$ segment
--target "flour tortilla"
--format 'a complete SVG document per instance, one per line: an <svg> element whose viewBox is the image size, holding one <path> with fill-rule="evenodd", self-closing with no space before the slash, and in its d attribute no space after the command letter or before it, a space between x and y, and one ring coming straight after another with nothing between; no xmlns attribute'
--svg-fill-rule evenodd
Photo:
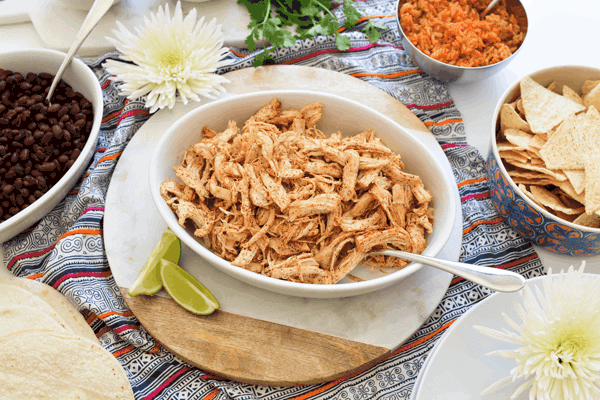
<svg viewBox="0 0 600 400"><path fill-rule="evenodd" d="M134 400L134 395L125 372L115 357L99 345L77 336L41 330L33 330L12 334L0 339L0 399L24 399L31 400L54 399L69 400L73 399L86 400Z"/></svg>
<svg viewBox="0 0 600 400"><path fill-rule="evenodd" d="M16 286L29 292L48 304L64 321L68 327L77 335L93 341L99 343L98 339L93 331L81 314L65 296L50 286L40 282L23 278L16 278L10 278L0 279L0 284Z"/></svg>
<svg viewBox="0 0 600 400"><path fill-rule="evenodd" d="M0 307L0 338L7 336L14 333L34 329L42 329L62 333L67 333L72 334L65 327L50 316L34 307L33 306L16 306Z"/></svg>
<svg viewBox="0 0 600 400"><path fill-rule="evenodd" d="M38 297L27 291L17 286L1 283L0 284L0 308L15 306L27 306L32 307L44 313L53 319L65 329L72 332L65 320L47 303Z"/></svg>

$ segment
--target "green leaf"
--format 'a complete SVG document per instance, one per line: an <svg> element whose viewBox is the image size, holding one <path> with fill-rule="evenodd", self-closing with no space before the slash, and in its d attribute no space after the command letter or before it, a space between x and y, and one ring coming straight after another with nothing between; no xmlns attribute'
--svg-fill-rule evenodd
<svg viewBox="0 0 600 400"><path fill-rule="evenodd" d="M261 22L265 18L265 14L268 7L267 8L269 0L258 0L253 3L248 0L237 0L237 3L243 5L248 9L250 16L252 20Z"/></svg>
<svg viewBox="0 0 600 400"><path fill-rule="evenodd" d="M370 43L374 43L381 37L381 33L377 30L380 29L386 29L387 27L386 25L382 24L374 24L370 19L363 31L367 34Z"/></svg>
<svg viewBox="0 0 600 400"><path fill-rule="evenodd" d="M354 7L350 5L345 3L343 7L343 10L345 15L348 20L344 25L346 28L350 28L354 27L362 16L358 10Z"/></svg>
<svg viewBox="0 0 600 400"><path fill-rule="evenodd" d="M319 8L318 8L314 5L311 4L311 5L303 7L300 10L301 14L305 16L309 16L312 17L317 16L317 15L319 12Z"/></svg>
<svg viewBox="0 0 600 400"><path fill-rule="evenodd" d="M335 35L336 39L336 44L339 50L344 51L348 50L350 48L351 42L349 37L341 34L340 33L336 33Z"/></svg>
<svg viewBox="0 0 600 400"><path fill-rule="evenodd" d="M248 50L251 52L255 51L257 47L256 44L253 33L257 30L253 30L253 32L245 38L245 43L248 47Z"/></svg>

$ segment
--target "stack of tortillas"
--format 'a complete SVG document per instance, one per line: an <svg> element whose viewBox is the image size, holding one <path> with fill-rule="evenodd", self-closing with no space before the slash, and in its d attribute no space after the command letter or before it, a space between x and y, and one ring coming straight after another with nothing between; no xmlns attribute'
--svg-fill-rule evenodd
<svg viewBox="0 0 600 400"><path fill-rule="evenodd" d="M0 400L17 399L134 399L133 393L125 372L114 356L101 347L93 331L79 312L62 294L46 284L22 278L0 279Z"/></svg>

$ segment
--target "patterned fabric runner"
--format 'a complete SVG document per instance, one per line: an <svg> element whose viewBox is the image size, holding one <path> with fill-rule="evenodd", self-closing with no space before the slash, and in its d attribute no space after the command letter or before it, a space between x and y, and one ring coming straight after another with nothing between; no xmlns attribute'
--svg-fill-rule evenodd
<svg viewBox="0 0 600 400"><path fill-rule="evenodd" d="M6 268L15 275L45 282L66 295L80 310L96 333L102 345L118 359L127 373L137 399L271 400L288 399L408 399L423 363L438 339L455 320L472 306L491 294L490 290L455 277L440 304L421 329L400 348L378 365L354 375L319 385L288 388L268 388L220 380L186 364L164 349L148 335L126 306L112 276L104 250L102 232L105 198L111 176L120 155L133 135L150 116L140 100L128 101L121 96L102 65L106 59L120 57L114 52L86 61L97 75L104 93L105 107L98 148L86 173L70 194L39 223L3 245ZM338 51L333 37L321 37L297 42L293 48L281 50L273 55L278 64L295 64L338 71L367 81L398 99L419 117L436 137L451 164L460 194L463 217L462 261L486 266L509 269L530 278L542 274L542 266L533 248L506 225L491 203L485 162L477 150L467 145L461 117L445 87L420 71L402 47L395 19L395 0L368 0L360 3L369 17L389 26L377 43L371 44L360 30L364 22L351 31L339 29L351 39L351 48L344 52ZM218 73L252 66L253 56L239 49L231 49L233 64ZM340 7L333 7L331 12L340 13Z"/></svg>

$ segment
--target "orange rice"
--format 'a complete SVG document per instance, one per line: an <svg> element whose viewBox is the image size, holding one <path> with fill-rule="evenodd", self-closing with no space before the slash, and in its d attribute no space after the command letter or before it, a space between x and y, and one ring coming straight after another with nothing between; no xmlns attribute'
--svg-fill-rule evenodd
<svg viewBox="0 0 600 400"><path fill-rule="evenodd" d="M400 24L409 41L425 54L439 61L449 64L466 67L477 67L493 64L501 61L513 54L523 42L526 32L526 28L520 26L515 15L508 13L505 0L503 0L482 20L480 15L487 6L490 0L409 0L400 7Z"/></svg>

